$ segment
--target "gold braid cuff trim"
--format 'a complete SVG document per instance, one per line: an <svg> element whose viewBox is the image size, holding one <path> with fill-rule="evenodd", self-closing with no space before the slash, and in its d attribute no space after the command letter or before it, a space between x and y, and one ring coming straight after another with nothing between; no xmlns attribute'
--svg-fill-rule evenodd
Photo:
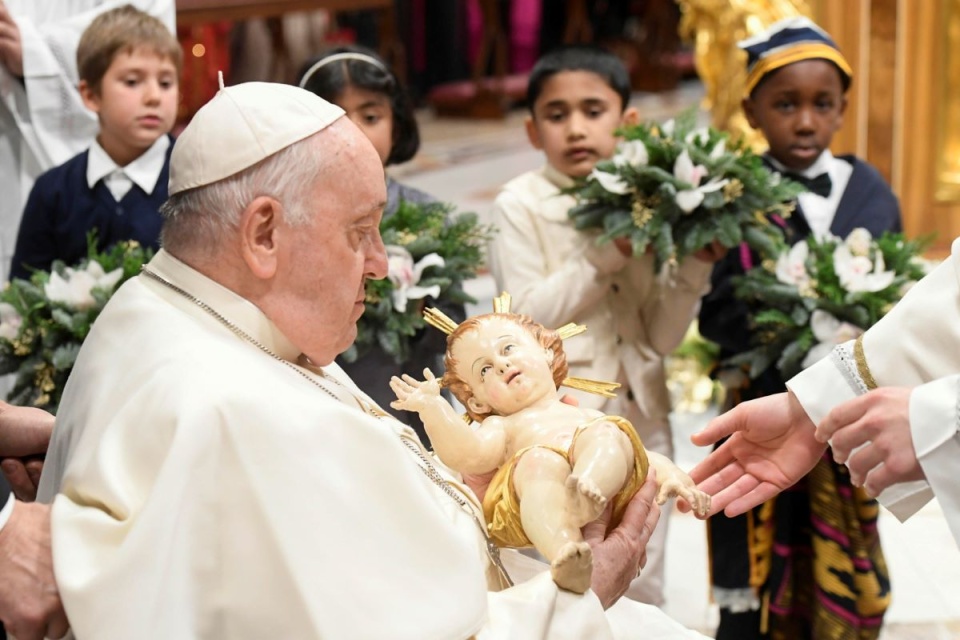
<svg viewBox="0 0 960 640"><path fill-rule="evenodd" d="M630 439L634 454L634 470L621 490L613 497L613 511L609 529L615 528L620 522L627 505L646 479L649 464L643 444L630 422L619 416L600 416L578 428L568 450L544 445L534 445L520 450L497 471L484 496L483 509L489 535L500 547L529 547L533 545L523 530L520 515L520 502L513 484L514 469L523 454L533 448L543 448L553 451L564 458L573 467L570 454L574 447L578 436L583 430L600 422L607 421L613 423Z"/></svg>
<svg viewBox="0 0 960 640"><path fill-rule="evenodd" d="M869 391L877 388L877 384L870 371L863 346L863 333L855 341L853 352L858 374Z"/></svg>

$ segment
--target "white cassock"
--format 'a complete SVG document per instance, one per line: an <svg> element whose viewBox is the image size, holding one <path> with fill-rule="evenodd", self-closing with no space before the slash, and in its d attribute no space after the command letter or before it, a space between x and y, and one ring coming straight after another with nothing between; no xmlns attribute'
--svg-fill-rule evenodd
<svg viewBox="0 0 960 640"><path fill-rule="evenodd" d="M911 516L934 496L938 498L955 539L960 546L960 439L960 273L960 238L953 243L951 256L911 289L903 299L879 322L863 335L863 349L867 368L878 386L913 387L909 403L910 430L917 455L927 481L895 484L879 496L879 501L903 521ZM850 342L837 347L832 354L792 379L787 383L813 421L818 424L834 406L867 391Z"/></svg>
<svg viewBox="0 0 960 640"><path fill-rule="evenodd" d="M0 63L0 207L0 283L7 279L23 208L35 180L41 173L65 162L88 147L98 132L97 118L83 106L77 87L79 82L76 64L76 48L82 34L91 21L102 12L128 3L159 18L175 33L175 0L2 0L19 27L23 51L23 80L16 78Z"/></svg>
<svg viewBox="0 0 960 640"><path fill-rule="evenodd" d="M278 357L268 355L187 298L145 275L130 280L110 301L83 346L64 395L40 487L40 500L53 501L52 532L55 572L62 599L77 639L106 640L140 637L251 640L282 638L450 640L464 638L702 638L649 607L623 602L605 613L593 592L578 595L559 590L543 570L517 587L488 591L493 574L474 510L466 511L422 472L420 459L401 441L414 433L396 420L373 417L355 399L367 399L335 364L318 370L301 362L299 352L255 306L161 251L150 264L150 269L207 304ZM445 470L440 470L460 495L473 495Z"/></svg>

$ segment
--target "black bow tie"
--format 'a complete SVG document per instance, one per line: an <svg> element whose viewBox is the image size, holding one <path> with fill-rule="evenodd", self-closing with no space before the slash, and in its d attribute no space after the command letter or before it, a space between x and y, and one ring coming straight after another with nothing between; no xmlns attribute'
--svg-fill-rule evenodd
<svg viewBox="0 0 960 640"><path fill-rule="evenodd" d="M788 178L802 184L811 192L825 198L829 197L832 189L832 181L828 173L823 173L813 178L809 178L799 174L791 173L788 172L783 175Z"/></svg>

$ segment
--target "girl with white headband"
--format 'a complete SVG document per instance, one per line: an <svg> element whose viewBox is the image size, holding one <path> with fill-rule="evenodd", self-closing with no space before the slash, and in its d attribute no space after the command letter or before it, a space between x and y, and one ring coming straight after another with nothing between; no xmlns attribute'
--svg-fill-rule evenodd
<svg viewBox="0 0 960 640"><path fill-rule="evenodd" d="M364 48L352 46L334 48L305 65L300 75L299 86L343 108L347 116L371 141L385 166L409 161L419 149L419 131L410 99L396 76L376 54ZM415 429L423 442L429 447L429 440L417 414L390 408L390 403L396 399L389 385L391 377L406 374L420 377L425 367L437 371L442 369L442 360L446 347L445 337L437 331L420 330L413 340L410 359L401 364L377 345L355 361L347 363L341 356L336 362L381 406ZM416 203L435 202L435 198L423 192L398 182L387 175L387 203L383 214L385 219L395 213L401 201ZM436 306L459 322L466 318L463 305L429 300L426 306Z"/></svg>

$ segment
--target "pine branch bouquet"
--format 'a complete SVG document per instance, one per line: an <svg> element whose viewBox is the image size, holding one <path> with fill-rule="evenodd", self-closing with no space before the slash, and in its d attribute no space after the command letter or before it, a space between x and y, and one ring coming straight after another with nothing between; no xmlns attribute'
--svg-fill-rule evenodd
<svg viewBox="0 0 960 640"><path fill-rule="evenodd" d="M745 242L762 256L775 256L782 241L782 231L769 220L776 215L784 219L793 211L795 197L806 188L769 170L757 155L741 142L732 143L727 134L712 128L696 128L696 111L690 109L676 119L661 124L649 123L625 127L619 132L623 140L613 159L600 162L585 180L567 191L575 195L579 203L568 212L578 229L602 229L598 242L624 237L631 239L634 256L653 248L657 271L664 265L672 265L716 240L729 249Z"/></svg>
<svg viewBox="0 0 960 640"><path fill-rule="evenodd" d="M403 201L393 215L383 220L380 229L388 259L388 276L381 280L369 280L366 285L365 310L357 324L358 332L355 342L341 357L348 362L354 362L376 344L401 364L410 357L411 340L418 331L426 326L422 314L425 298L430 297L438 304L464 304L476 301L463 290L463 282L475 276L483 261L483 251L493 232L491 227L480 224L475 213L466 213L451 217L452 205L437 203L419 204Z"/></svg>
<svg viewBox="0 0 960 640"><path fill-rule="evenodd" d="M97 250L94 233L88 236L88 257L79 264L71 267L57 260L50 271L35 271L28 280L14 279L0 292L0 374L15 373L14 385L7 398L12 404L39 407L55 413L65 385L83 341L108 300L122 283L139 273L142 265L150 260L154 252L132 241L119 243L101 252Z"/></svg>
<svg viewBox="0 0 960 640"><path fill-rule="evenodd" d="M866 229L857 228L845 239L830 236L819 241L812 236L782 253L776 261L769 260L734 279L734 294L750 306L750 323L757 346L728 360L725 364L745 365L752 379L774 364L784 379L788 379L829 354L836 345L857 337L886 314L914 283L928 273L933 264L920 257L929 239L907 240L902 234L889 232L876 239Z"/></svg>

